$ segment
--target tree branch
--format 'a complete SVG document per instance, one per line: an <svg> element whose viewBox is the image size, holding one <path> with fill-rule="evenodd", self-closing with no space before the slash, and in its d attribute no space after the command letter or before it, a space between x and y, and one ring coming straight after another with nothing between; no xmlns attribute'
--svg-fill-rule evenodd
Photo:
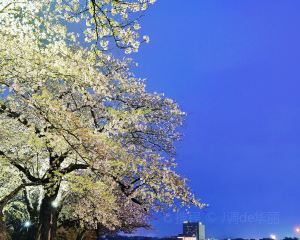
<svg viewBox="0 0 300 240"><path fill-rule="evenodd" d="M35 186L41 184L41 182L36 182L34 183L24 183L20 185L12 191L7 195L0 200L0 211L2 210L5 205L19 193L19 191L28 186Z"/></svg>
<svg viewBox="0 0 300 240"><path fill-rule="evenodd" d="M71 164L67 167L61 170L60 169L60 173L65 174L73 172L73 171L83 169L81 170L86 169L90 166L87 164L72 164L74 163Z"/></svg>

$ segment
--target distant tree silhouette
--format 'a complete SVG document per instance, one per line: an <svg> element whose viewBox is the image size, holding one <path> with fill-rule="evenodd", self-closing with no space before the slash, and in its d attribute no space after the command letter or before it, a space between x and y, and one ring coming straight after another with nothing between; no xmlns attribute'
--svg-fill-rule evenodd
<svg viewBox="0 0 300 240"><path fill-rule="evenodd" d="M296 237L287 237L283 238L283 240L298 240L298 238Z"/></svg>

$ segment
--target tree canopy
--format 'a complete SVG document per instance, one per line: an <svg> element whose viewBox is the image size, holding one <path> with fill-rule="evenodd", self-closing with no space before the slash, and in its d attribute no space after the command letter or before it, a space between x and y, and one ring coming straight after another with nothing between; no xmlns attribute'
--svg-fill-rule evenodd
<svg viewBox="0 0 300 240"><path fill-rule="evenodd" d="M100 225L110 230L117 229L128 231L138 227L147 226L147 219L152 211L159 211L171 207L176 208L181 204L203 206L190 191L186 184L186 180L176 173L175 153L174 142L180 138L178 128L182 123L185 115L174 101L161 94L146 92L144 81L134 76L130 70L132 61L128 58L120 59L113 57L110 46L122 49L127 53L138 50L140 42L148 41L148 36L140 39L139 32L140 26L138 22L141 12L155 1L147 0L124 1L118 0L81 0L51 1L25 0L21 2L12 0L5 0L0 3L0 87L1 91L0 110L0 158L1 164L0 185L0 199L5 199L1 210L11 202L17 200L23 202L27 212L35 205L39 215L36 220L36 239L55 239L57 224L69 221L87 229L96 229ZM73 32L69 30L72 24L82 25L84 23L84 31Z"/></svg>

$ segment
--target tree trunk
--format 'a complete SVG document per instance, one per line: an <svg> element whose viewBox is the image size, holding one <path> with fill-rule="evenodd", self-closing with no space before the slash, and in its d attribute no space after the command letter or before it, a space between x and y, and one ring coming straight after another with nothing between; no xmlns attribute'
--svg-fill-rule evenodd
<svg viewBox="0 0 300 240"><path fill-rule="evenodd" d="M39 220L36 237L36 240L55 240L56 238L57 223L58 217L58 212L57 208L53 205L53 203L56 199L58 191L58 188L54 190L54 193L50 194L49 195L49 191L45 191L45 195L42 201L40 209Z"/></svg>
<svg viewBox="0 0 300 240"><path fill-rule="evenodd" d="M86 230L80 230L80 231L77 235L76 240L83 240L86 232Z"/></svg>
<svg viewBox="0 0 300 240"><path fill-rule="evenodd" d="M27 240L31 240L35 239L36 233L36 231L35 226L31 226L28 230L27 235L26 233L26 238Z"/></svg>
<svg viewBox="0 0 300 240"><path fill-rule="evenodd" d="M38 206L39 204L37 200L32 203L28 192L26 188L24 188L23 192L24 196L24 200L30 217L31 222L31 226L29 227L27 232L26 237L27 240L31 240L35 239L37 226L38 222L39 215Z"/></svg>

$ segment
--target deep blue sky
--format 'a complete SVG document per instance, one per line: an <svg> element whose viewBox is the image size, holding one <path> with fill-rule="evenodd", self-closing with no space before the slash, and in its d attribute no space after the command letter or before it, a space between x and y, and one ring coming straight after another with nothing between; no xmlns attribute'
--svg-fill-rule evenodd
<svg viewBox="0 0 300 240"><path fill-rule="evenodd" d="M190 185L196 194L211 206L203 212L193 208L190 216L174 214L169 217L158 216L158 220L154 222L155 229L144 233L152 235L174 235L181 231L181 220L190 219L203 221L207 226L207 235L216 237L235 236L252 237L269 236L270 232L280 236L293 234L293 227L300 223L300 147L300 65L300 1L296 0L171 0L159 0L147 14L143 21L143 28L151 37L150 44L144 45L134 59L139 62L138 75L148 78L148 89L164 93L177 101L188 114L184 129L184 138L178 145L178 153L179 171L190 179ZM251 218L245 221L245 215ZM241 219L236 221L236 214Z"/></svg>

